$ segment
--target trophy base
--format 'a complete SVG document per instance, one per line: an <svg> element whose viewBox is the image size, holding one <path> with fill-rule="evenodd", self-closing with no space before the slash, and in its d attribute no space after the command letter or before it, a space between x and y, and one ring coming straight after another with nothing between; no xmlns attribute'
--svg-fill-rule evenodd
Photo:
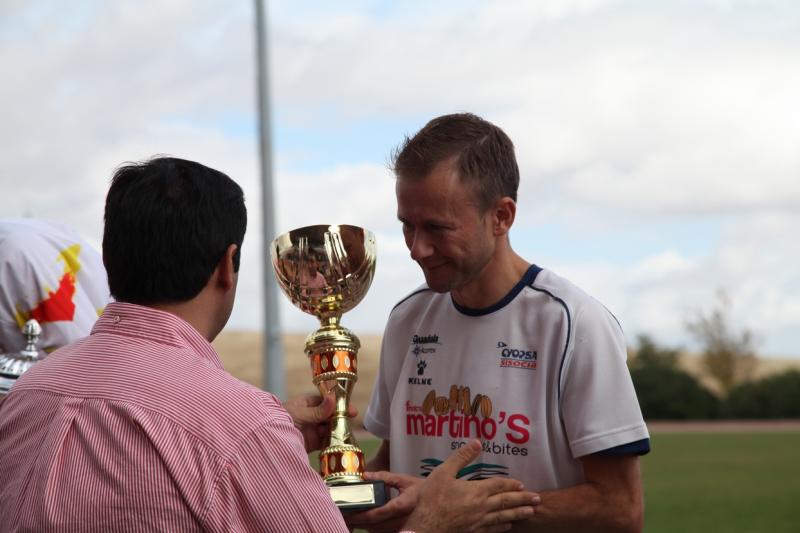
<svg viewBox="0 0 800 533"><path fill-rule="evenodd" d="M385 486L383 481L365 481L356 483L348 483L328 486L329 492L334 502L343 513L363 511L377 507L383 506L388 500Z"/></svg>

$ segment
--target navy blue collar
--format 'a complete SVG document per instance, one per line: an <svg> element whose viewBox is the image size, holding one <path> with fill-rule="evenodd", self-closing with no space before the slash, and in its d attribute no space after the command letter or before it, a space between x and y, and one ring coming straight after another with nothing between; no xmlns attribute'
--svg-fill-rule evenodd
<svg viewBox="0 0 800 533"><path fill-rule="evenodd" d="M470 316L480 316L492 313L502 308L511 302L525 286L531 286L539 273L543 269L534 264L527 269L521 279L504 297L494 304L484 308L476 309L468 308L460 305L453 299L451 293L451 300L455 308L463 314Z"/></svg>

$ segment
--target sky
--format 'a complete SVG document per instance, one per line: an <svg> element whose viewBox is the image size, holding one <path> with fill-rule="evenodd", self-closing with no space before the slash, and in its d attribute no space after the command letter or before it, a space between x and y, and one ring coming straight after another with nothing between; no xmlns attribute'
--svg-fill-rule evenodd
<svg viewBox="0 0 800 533"><path fill-rule="evenodd" d="M277 233L312 224L354 224L374 231L379 248L375 280L361 304L343 317L343 324L358 334L380 333L394 304L424 280L401 239L389 162L393 148L435 116L464 110L475 113L503 128L515 144L521 175L517 218L511 232L512 247L524 258L570 279L606 305L618 318L631 345L641 333L668 347L697 348L685 324L699 313L709 313L720 290L729 295L731 327L752 331L759 356L800 357L800 69L800 3L793 0L538 0L534 2L267 1L273 163ZM162 154L196 160L227 173L245 189L249 214L237 300L228 328L254 330L263 327L262 276L271 267L262 252L254 9L250 0L89 0L2 0L0 10L0 217L42 217L68 223L100 248L104 195L116 166ZM279 318L284 331L311 333L318 323L282 298Z"/></svg>

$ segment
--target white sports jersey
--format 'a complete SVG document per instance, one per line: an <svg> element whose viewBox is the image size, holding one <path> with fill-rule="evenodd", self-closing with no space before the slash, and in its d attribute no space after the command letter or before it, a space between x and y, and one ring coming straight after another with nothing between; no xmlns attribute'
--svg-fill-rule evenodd
<svg viewBox="0 0 800 533"><path fill-rule="evenodd" d="M75 232L66 226L36 219L2 219L0 223L0 352L10 352L22 350L27 343L20 329L29 318L36 318L42 327L42 334L38 344L40 350L51 351L87 335L110 298L106 274L100 255Z"/></svg>
<svg viewBox="0 0 800 533"><path fill-rule="evenodd" d="M483 441L483 454L459 474L469 479L506 475L522 481L529 490L547 490L571 486L585 481L579 457L598 452L643 454L649 452L649 437L626 364L626 344L619 324L609 311L570 282L534 265L506 297L489 308L476 310L459 307L448 293L438 294L423 286L398 304L391 313L383 339L379 374L365 418L366 429L391 443L390 470L423 477L461 445L476 437Z"/></svg>

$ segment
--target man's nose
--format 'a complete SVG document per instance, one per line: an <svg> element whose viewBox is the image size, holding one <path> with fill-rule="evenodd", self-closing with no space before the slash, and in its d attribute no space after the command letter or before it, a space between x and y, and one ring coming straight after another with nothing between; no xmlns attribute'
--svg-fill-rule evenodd
<svg viewBox="0 0 800 533"><path fill-rule="evenodd" d="M425 236L423 232L417 231L407 243L412 260L419 261L432 255L434 249L429 239Z"/></svg>

